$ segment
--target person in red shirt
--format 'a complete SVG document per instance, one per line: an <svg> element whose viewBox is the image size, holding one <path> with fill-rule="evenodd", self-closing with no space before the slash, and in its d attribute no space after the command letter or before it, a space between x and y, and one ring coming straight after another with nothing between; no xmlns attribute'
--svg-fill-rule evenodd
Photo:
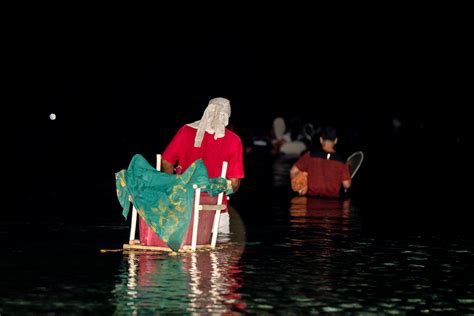
<svg viewBox="0 0 474 316"><path fill-rule="evenodd" d="M301 175L307 176L307 185L301 185L298 189L299 195L317 196L324 197L340 197L341 184L345 190L350 189L352 182L348 166L344 161L339 153L336 152L335 147L338 140L335 127L328 126L322 131L320 139L321 149L306 152L292 167L290 171L290 177L293 181L301 177ZM292 188L295 189L292 181Z"/></svg>
<svg viewBox="0 0 474 316"><path fill-rule="evenodd" d="M242 141L238 135L227 128L231 112L230 100L219 97L211 99L201 119L195 122L188 124L182 126L175 135L162 154L162 159L161 164L163 172L180 174L186 170L192 163L198 159L202 159L207 169L209 178L215 178L221 176L222 165L224 161L228 162L226 178L232 187L234 194L240 186L241 180L244 176L243 153ZM221 218L221 224L229 221L228 212L223 212Z"/></svg>

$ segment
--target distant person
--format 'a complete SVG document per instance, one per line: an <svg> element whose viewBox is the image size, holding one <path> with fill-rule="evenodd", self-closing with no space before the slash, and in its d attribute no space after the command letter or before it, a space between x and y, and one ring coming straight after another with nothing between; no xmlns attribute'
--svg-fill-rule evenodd
<svg viewBox="0 0 474 316"><path fill-rule="evenodd" d="M298 140L298 132L301 128L298 120L294 119L290 120L291 124L287 127L285 120L281 117L276 117L273 122L273 131L272 129L273 137L274 150L273 173L273 187L288 188L288 183L290 182L289 171L292 166L307 148L305 144L300 140Z"/></svg>
<svg viewBox="0 0 474 316"><path fill-rule="evenodd" d="M320 138L321 149L311 150L305 153L291 168L290 174L292 189L300 195L327 197L340 197L341 185L346 190L350 188L352 183L351 177L348 166L342 158L340 154L336 152L335 147L338 141L336 129L332 126L328 126L322 130Z"/></svg>
<svg viewBox="0 0 474 316"><path fill-rule="evenodd" d="M240 137L226 127L229 123L231 112L230 100L219 97L210 100L201 120L196 121L182 126L175 135L162 154L162 171L170 174L175 173L180 174L186 170L192 163L198 159L202 159L207 169L209 178L220 177L224 160L228 162L226 177L235 193L240 187L241 180L244 176L243 153L243 147ZM221 215L219 232L228 233L229 223L229 214L225 211Z"/></svg>
<svg viewBox="0 0 474 316"><path fill-rule="evenodd" d="M285 133L287 132L286 123L283 117L276 117L273 122L271 133L272 141L273 147L274 145L274 151L277 155L280 151L280 147L286 142L292 141L291 140L290 136L289 138L289 133Z"/></svg>
<svg viewBox="0 0 474 316"><path fill-rule="evenodd" d="M301 120L297 117L293 117L288 128L285 121L282 117L278 117L274 119L273 126L273 140L272 140L274 147L275 153L287 155L291 158L299 157L307 148L305 143L302 141L304 137L301 132L302 128Z"/></svg>

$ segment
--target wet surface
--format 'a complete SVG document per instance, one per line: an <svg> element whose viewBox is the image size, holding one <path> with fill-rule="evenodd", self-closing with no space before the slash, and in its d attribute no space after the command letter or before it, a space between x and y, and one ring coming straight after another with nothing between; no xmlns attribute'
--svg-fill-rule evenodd
<svg viewBox="0 0 474 316"><path fill-rule="evenodd" d="M66 177L49 179L51 185L20 196L16 212L9 212L0 225L0 236L3 246L0 258L0 311L1 315L18 314L126 314L186 313L317 314L474 314L474 239L469 218L470 202L466 189L458 184L458 172L444 170L434 174L428 170L419 168L420 161L409 158L410 163L396 164L402 156L393 157L390 173L384 171L387 162L368 154L347 199L342 200L295 197L288 187L288 171L292 160L281 157L272 163L271 179L267 173L244 179L240 189L231 199L231 236L220 236L217 250L177 254L122 251L122 244L128 241L130 222L123 219L120 206L116 198L113 178L99 177L87 195L89 202L77 197L83 187Z"/></svg>
<svg viewBox="0 0 474 316"><path fill-rule="evenodd" d="M452 314L474 314L474 246L469 234L433 234L430 230L400 234L381 234L364 224L363 209L353 200L330 200L295 197L286 200L283 194L281 199L263 202L240 200L238 208L248 202L246 211L242 212L235 206L231 214L231 242L220 243L217 250L180 254L173 256L168 253L120 252L121 244L128 239L128 223L113 224L21 223L3 223L0 230L3 237L14 237L2 250L0 289L0 313L6 314L143 314L160 312L169 313L224 313L231 312L280 314L297 313L405 314L409 313ZM102 248L119 250L101 253Z"/></svg>
<svg viewBox="0 0 474 316"><path fill-rule="evenodd" d="M271 22L244 32L215 26L213 31L196 28L179 34L166 32L136 41L137 32L132 32L133 45L124 45L124 31L117 36L94 29L93 36L77 36L79 32L62 27L64 34L40 27L46 23L35 23L19 41L17 57L13 82L18 86L13 105L6 104L10 124L2 151L15 162L6 166L15 174L4 199L16 205L4 207L0 224L0 315L44 315L223 314L230 311L254 314L359 314L363 315L408 314L473 314L473 263L472 195L469 180L472 119L465 105L469 90L465 76L473 55L466 46L471 35L457 14L454 22L435 12L424 22L420 14L396 15L403 26L384 18L344 28L333 22L317 47L306 39L315 39L309 28L283 26L274 29ZM245 167L246 177L231 202L243 222L232 230L231 241L217 251L178 255L122 252L122 244L128 240L130 223L121 218L121 209L116 198L114 173L127 167L133 154L141 153L154 165L157 153L162 153L178 128L201 117L204 106L216 91L232 99L231 125L246 146L256 133L264 136L274 117L300 116L305 122L336 125L341 132L337 148L344 157L359 149L366 155L350 192L351 202L294 199L288 190L288 170L292 163L287 157L275 157L268 148ZM262 22L262 15L254 15L248 22ZM130 58L130 51L139 53L139 58ZM100 249L119 250L101 253Z"/></svg>

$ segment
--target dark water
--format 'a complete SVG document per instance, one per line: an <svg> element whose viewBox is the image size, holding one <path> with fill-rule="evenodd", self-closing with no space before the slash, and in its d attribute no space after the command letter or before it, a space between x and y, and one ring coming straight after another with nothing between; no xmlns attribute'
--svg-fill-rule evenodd
<svg viewBox="0 0 474 316"><path fill-rule="evenodd" d="M93 191L85 193L77 186L77 191L66 188L49 195L39 194L26 196L18 210L28 210L28 216L11 216L0 224L2 247L0 258L0 315L104 315L193 314L222 314L233 313L268 314L345 314L368 315L393 314L474 314L474 239L469 218L469 195L444 195L446 189L435 190L428 171L415 178L408 177L414 172L420 173L416 166L407 172L396 171L399 181L385 181L388 173L370 167L370 158L359 172L349 199L341 200L309 199L294 197L282 183L273 184L267 179L247 179L230 202L232 206L230 242L219 242L216 250L177 254L122 251L122 244L128 241L130 223L123 220L112 182L97 182ZM457 190L455 179L446 176L442 179L449 184L449 194ZM75 192L88 195L92 203L77 198ZM282 169L274 171L274 175L286 175Z"/></svg>
<svg viewBox="0 0 474 316"><path fill-rule="evenodd" d="M288 200L280 194L281 200L264 201L236 199L231 215L231 242L221 243L216 251L202 251L171 256L167 253L127 252L120 251L122 243L127 241L129 232L128 223L74 224L61 222L29 223L8 222L1 225L0 233L8 242L4 244L0 264L2 275L0 279L0 311L1 315L36 314L60 315L83 314L101 314L212 313L315 314L319 313L338 314L474 314L474 244L468 234L433 234L429 232L398 234L381 234L365 227L362 207L354 200L330 200L295 198ZM100 249L120 250L101 253ZM238 210L244 205L248 205L245 212Z"/></svg>

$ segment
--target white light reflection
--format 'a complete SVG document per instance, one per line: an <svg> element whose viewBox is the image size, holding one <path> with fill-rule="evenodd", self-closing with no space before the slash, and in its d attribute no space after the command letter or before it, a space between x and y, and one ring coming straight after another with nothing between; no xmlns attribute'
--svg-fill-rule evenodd
<svg viewBox="0 0 474 316"><path fill-rule="evenodd" d="M130 300L127 304L131 310L132 311L132 315L137 315L138 311L135 301L138 296L137 285L137 259L134 252L130 252L132 253L129 253L128 262L129 265L128 268L127 293L130 298Z"/></svg>

